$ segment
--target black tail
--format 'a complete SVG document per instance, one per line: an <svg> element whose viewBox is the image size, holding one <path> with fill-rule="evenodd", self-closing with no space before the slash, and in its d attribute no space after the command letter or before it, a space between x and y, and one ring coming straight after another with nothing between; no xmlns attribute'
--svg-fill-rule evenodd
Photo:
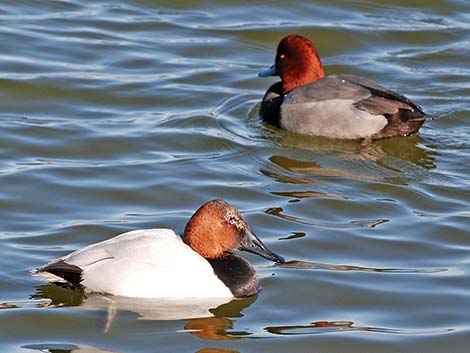
<svg viewBox="0 0 470 353"><path fill-rule="evenodd" d="M408 136L418 132L418 131L426 119L432 118L421 111L414 111L400 108L397 113L393 114L384 114L388 121L387 125L380 131L371 137L375 139L398 136Z"/></svg>
<svg viewBox="0 0 470 353"><path fill-rule="evenodd" d="M82 275L82 270L79 266L69 264L62 260L55 262L46 265L39 269L40 272L48 272L63 279L71 284L75 287L79 287L82 280L81 273Z"/></svg>

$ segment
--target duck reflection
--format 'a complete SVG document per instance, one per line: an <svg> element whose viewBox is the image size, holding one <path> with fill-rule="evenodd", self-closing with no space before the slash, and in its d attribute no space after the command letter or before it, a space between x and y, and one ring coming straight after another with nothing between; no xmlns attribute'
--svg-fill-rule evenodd
<svg viewBox="0 0 470 353"><path fill-rule="evenodd" d="M417 135L410 136L405 138L401 137L378 140L374 141L346 140L336 140L325 138L302 135L285 132L278 137L277 141L284 146L308 151L339 152L349 155L377 161L385 157L394 157L411 162L426 169L431 169L435 168L434 161L437 154L433 146L426 146L426 142L421 136Z"/></svg>
<svg viewBox="0 0 470 353"><path fill-rule="evenodd" d="M249 306L257 299L257 295L252 297L235 299L212 310L214 317L191 319L185 326L185 331L200 338L215 340L233 340L250 335L250 333L246 331L233 331L235 320L230 319L227 317L242 317L241 311Z"/></svg>
<svg viewBox="0 0 470 353"><path fill-rule="evenodd" d="M434 164L436 153L432 147L425 146L424 141L420 136L414 136L403 138L395 138L364 143L359 141L341 140L337 141L329 139L286 133L278 137L278 141L282 146L296 148L288 155L274 155L269 158L275 168L268 167L261 170L263 174L284 183L303 184L309 184L313 182L306 176L310 175L323 176L337 176L350 179L379 181L383 180L400 184L406 183L410 176L422 173L422 169L429 170L436 168ZM314 152L313 161L310 152L307 157L298 158L294 155L305 155L305 151ZM330 197L341 197L341 195L326 195ZM329 166L325 166L322 162L323 158Z"/></svg>
<svg viewBox="0 0 470 353"><path fill-rule="evenodd" d="M361 163L361 167L360 171L355 161L354 161L348 156L348 165L343 168L324 167L320 163L313 161L307 161L293 158L289 156L279 155L273 155L268 159L276 166L282 168L283 171L287 171L296 175L285 175L282 173L277 172L261 171L265 175L272 177L281 182L295 184L311 184L312 181L305 177L310 175L321 176L328 176L341 177L349 179L362 180L369 180L373 181L386 179L386 177L379 176L375 170L369 175L365 174L364 166L360 160L357 160ZM398 180L399 175L393 170L393 177L400 183L404 182L403 178ZM339 197L345 198L345 196L337 195ZM358 169L357 173L352 169ZM311 196L314 196L311 191ZM299 174L303 176L298 177Z"/></svg>
<svg viewBox="0 0 470 353"><path fill-rule="evenodd" d="M31 344L20 347L26 351L39 351L45 353L71 353L75 352L86 353L120 353L115 351L104 350L89 346L73 344ZM205 348L197 351L194 353L239 353L239 351L214 348Z"/></svg>
<svg viewBox="0 0 470 353"><path fill-rule="evenodd" d="M26 345L20 347L28 351L39 351L43 353L70 353L74 352L87 353L119 353L115 351L104 350L89 346L72 344L32 344Z"/></svg>
<svg viewBox="0 0 470 353"><path fill-rule="evenodd" d="M243 317L242 311L256 301L257 296L245 298L235 298L231 299L223 298L192 299L188 300L158 299L133 298L95 294L90 294L60 286L56 284L50 284L37 287L36 293L30 297L38 300L37 307L50 307L73 306L83 310L104 311L105 315L99 316L99 325L105 333L109 331L116 316L120 311L135 312L140 320L188 320L183 331L202 338L218 340L230 340L235 339L242 335L245 336L249 333L233 331L235 321L229 318Z"/></svg>

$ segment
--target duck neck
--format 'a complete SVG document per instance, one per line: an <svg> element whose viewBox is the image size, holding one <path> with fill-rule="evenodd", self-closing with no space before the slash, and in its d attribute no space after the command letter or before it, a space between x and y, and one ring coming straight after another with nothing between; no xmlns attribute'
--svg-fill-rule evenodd
<svg viewBox="0 0 470 353"><path fill-rule="evenodd" d="M285 79L283 76L283 93L285 94L293 90L294 89L299 87L316 81L323 78L325 76L322 68L321 71L318 71L312 72L304 76L299 76L289 79Z"/></svg>

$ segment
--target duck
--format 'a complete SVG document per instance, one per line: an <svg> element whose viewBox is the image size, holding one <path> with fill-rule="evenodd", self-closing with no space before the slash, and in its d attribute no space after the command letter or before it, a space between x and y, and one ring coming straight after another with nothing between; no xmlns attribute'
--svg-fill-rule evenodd
<svg viewBox="0 0 470 353"><path fill-rule="evenodd" d="M319 54L311 40L301 35L293 34L286 36L279 42L274 63L270 68L259 73L258 77L280 76L281 80L270 86L263 97L258 113L264 121L283 129L302 134L338 139L367 139L372 140L397 136L406 136L416 133L429 116L423 112L422 108L406 97L388 89L366 78L351 74L325 75Z"/></svg>
<svg viewBox="0 0 470 353"><path fill-rule="evenodd" d="M123 233L106 240L83 247L69 254L53 260L31 272L45 281L61 283L84 292L99 293L126 297L179 299L192 298L232 298L247 297L256 295L261 288L255 269L247 260L237 254L239 250L253 253L279 264L284 262L284 258L272 251L261 241L237 209L222 199L216 199L207 202L197 209L185 226L183 238L172 230L164 228L135 230Z"/></svg>

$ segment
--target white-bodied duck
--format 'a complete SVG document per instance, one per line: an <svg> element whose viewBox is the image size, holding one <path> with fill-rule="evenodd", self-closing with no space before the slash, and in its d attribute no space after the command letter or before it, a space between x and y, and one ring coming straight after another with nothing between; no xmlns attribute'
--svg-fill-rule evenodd
<svg viewBox="0 0 470 353"><path fill-rule="evenodd" d="M207 202L198 209L190 219L185 227L183 239L171 229L150 229L130 231L101 242L87 246L60 258L56 259L33 271L34 274L53 282L59 281L66 282L74 288L82 288L88 291L130 297L153 298L223 298L244 297L256 294L261 287L255 270L248 261L234 253L240 250L254 253L274 262L283 263L283 258L269 250L255 234L238 210L223 200L218 199Z"/></svg>

